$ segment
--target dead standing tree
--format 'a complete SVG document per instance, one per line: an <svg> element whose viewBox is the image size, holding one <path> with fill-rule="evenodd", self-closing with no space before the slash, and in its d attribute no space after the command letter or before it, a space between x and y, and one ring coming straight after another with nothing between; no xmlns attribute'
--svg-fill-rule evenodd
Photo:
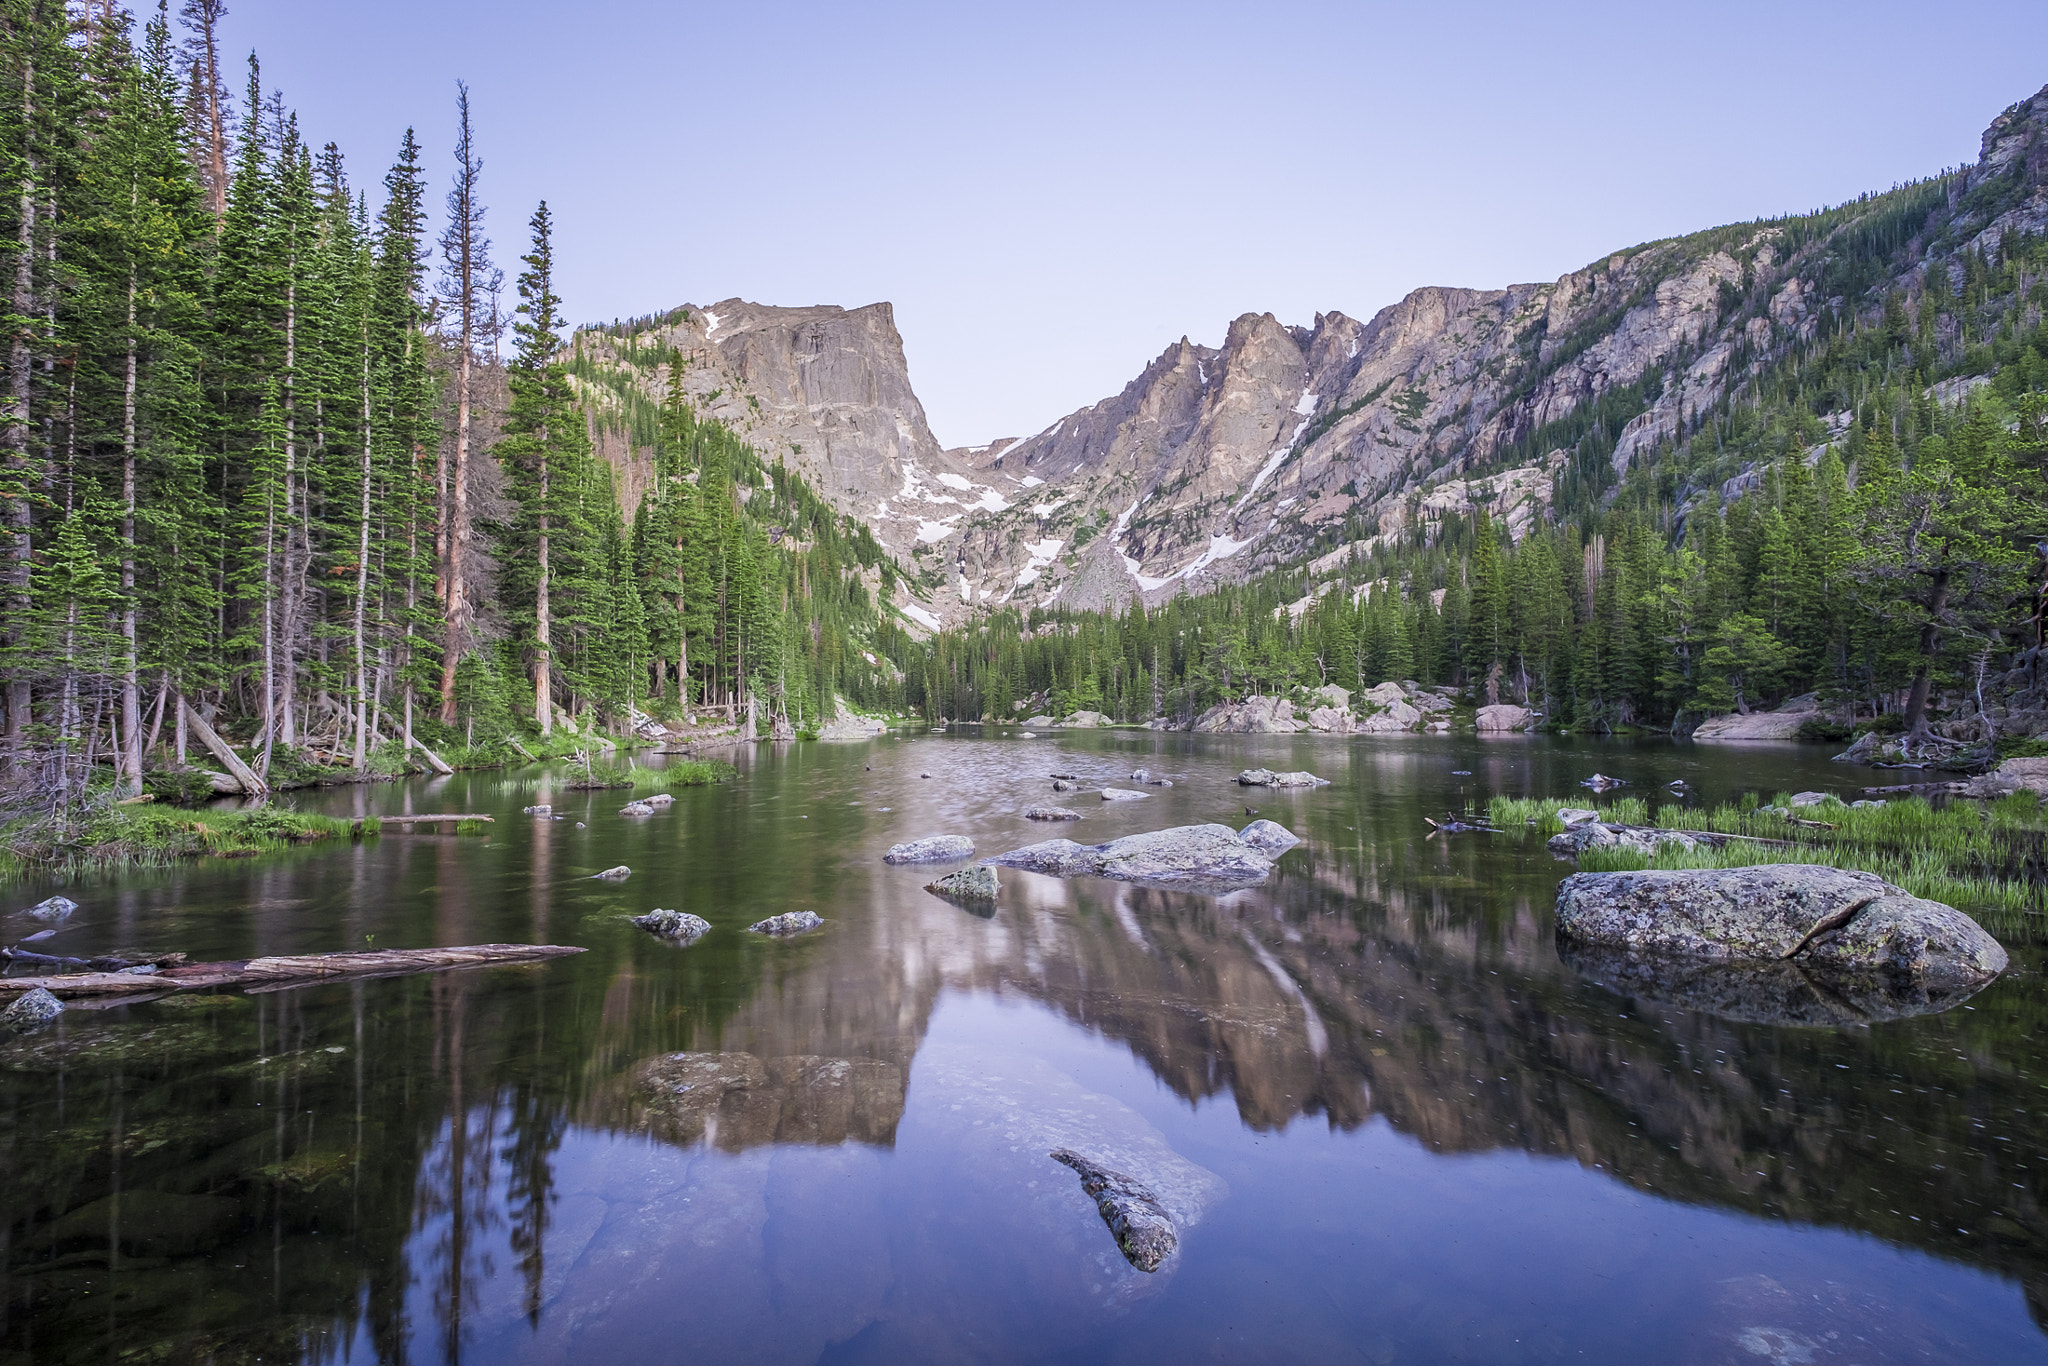
<svg viewBox="0 0 2048 1366"><path fill-rule="evenodd" d="M494 348L503 326L498 307L503 275L489 262L490 243L484 231L485 210L478 193L483 161L476 155L467 85L458 82L457 174L447 200L449 221L439 241L444 263L440 292L443 323L455 355L455 425L452 470L443 471L437 481L441 503L438 523L444 633L441 722L452 725L456 715L456 674L474 613L468 597L467 562L472 525L469 504L476 377L481 352Z"/></svg>

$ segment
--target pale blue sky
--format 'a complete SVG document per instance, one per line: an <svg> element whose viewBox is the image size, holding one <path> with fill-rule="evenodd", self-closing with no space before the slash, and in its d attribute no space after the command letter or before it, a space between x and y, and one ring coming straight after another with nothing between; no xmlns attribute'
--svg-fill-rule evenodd
<svg viewBox="0 0 2048 1366"><path fill-rule="evenodd" d="M256 49L313 140L340 143L356 181L375 187L408 123L428 150L437 207L448 178L454 81L470 81L499 263L512 266L538 197L557 212L562 293L580 322L738 296L771 304L894 302L916 387L945 445L1038 431L1066 412L1114 393L1181 334L1214 345L1237 313L1266 310L1291 323L1334 308L1363 319L1420 284L1486 286L1554 278L1618 247L1732 220L1810 208L1974 159L1983 125L2048 81L2048 5L2035 0L1951 0L1941 3L1510 4L1142 3L991 5L495 0L229 0L228 52Z"/></svg>

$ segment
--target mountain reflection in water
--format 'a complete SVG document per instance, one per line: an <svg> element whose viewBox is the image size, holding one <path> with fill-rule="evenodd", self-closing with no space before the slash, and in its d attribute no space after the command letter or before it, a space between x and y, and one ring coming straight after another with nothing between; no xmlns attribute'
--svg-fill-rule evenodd
<svg viewBox="0 0 2048 1366"><path fill-rule="evenodd" d="M764 753L728 788L682 792L670 815L623 829L604 793L566 823L522 823L522 804L581 801L515 774L329 795L333 809L486 809L505 826L488 841L412 835L255 866L182 869L71 889L93 914L67 953L140 942L225 956L407 942L529 939L588 944L590 953L550 965L69 1012L56 1032L0 1045L7 1282L0 1362L160 1359L653 1360L1166 1359L1172 1352L1330 1360L1543 1360L1633 1348L1669 1360L2048 1359L2010 1284L2038 1316L2048 1289L2037 955L1958 1011L1860 1028L1793 1028L1686 1009L1605 970L1613 990L1559 962L1548 915L1560 867L1533 841L1474 835L1424 840L1422 819L1496 792L1562 795L1595 766L1649 786L1681 773L1705 801L1749 785L1854 781L1790 748L1756 756L1542 742L1340 742L1106 734L1041 743L926 739ZM1221 897L1006 871L996 914L983 920L920 890L931 870L880 865L887 844L922 833L971 833L984 856L1044 837L1016 812L1043 793L1047 766L1114 781L1141 762L1177 784L1067 827L1080 840L1236 815L1239 767L1311 767L1335 785L1258 804L1305 838L1262 887ZM1183 1228L1182 1249L1151 1278L1127 1266L1053 1146L1070 1146L1152 1185ZM1628 1192L1651 1196L1632 1275L1657 1277L1657 1310L1588 1281L1575 1308L1569 1223L1604 1220ZM658 943L618 919L656 904L702 913L716 929L689 950ZM827 927L780 944L740 933L754 918L815 908ZM1499 1185L1544 1211L1530 1226L1467 1201ZM616 861L636 868L623 887L576 880ZM1483 1270L1472 1285L1404 1263ZM1507 1157L1568 1159L1536 1167L1472 1168ZM1681 1253L1717 1239L1767 1253ZM1809 1256L1841 1269L1786 1279ZM1882 1240L1836 1246L1825 1229Z"/></svg>

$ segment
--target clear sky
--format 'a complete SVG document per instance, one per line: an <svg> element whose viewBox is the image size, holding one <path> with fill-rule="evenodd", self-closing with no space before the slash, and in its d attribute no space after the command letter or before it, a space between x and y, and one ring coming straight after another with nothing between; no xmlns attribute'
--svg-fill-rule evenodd
<svg viewBox="0 0 2048 1366"><path fill-rule="evenodd" d="M534 202L545 196L557 215L561 286L571 318L591 322L735 296L770 304L893 302L916 386L943 444L1030 433L1117 390L1182 334L1213 346L1246 310L1303 323L1332 308L1363 319L1421 284L1485 286L1553 278L1619 247L1733 220L1812 208L1972 160L1988 120L2048 82L2048 4L2038 0L1531 4L1138 3L1133 0L1012 4L470 0L229 0L228 52L256 50L314 142L339 142L357 182L376 187L406 125L417 127L440 197L449 176L455 80L470 82L499 264L514 268Z"/></svg>

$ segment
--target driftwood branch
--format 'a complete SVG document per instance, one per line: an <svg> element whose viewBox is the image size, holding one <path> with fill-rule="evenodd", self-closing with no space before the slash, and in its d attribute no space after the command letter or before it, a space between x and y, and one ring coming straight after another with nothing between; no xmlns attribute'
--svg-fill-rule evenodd
<svg viewBox="0 0 2048 1366"><path fill-rule="evenodd" d="M467 821L493 822L493 817L487 814L469 813L443 813L437 814L368 817L364 819L377 821L383 826L423 824L437 824ZM363 822L358 820L357 825L359 830Z"/></svg>
<svg viewBox="0 0 2048 1366"><path fill-rule="evenodd" d="M347 978L382 977L509 963L533 962L586 952L579 946L487 944L424 950L387 950L272 957L170 966L153 972L101 971L32 977L0 978L0 993L22 992L39 986L62 998L154 993L240 985L252 992L278 990Z"/></svg>

